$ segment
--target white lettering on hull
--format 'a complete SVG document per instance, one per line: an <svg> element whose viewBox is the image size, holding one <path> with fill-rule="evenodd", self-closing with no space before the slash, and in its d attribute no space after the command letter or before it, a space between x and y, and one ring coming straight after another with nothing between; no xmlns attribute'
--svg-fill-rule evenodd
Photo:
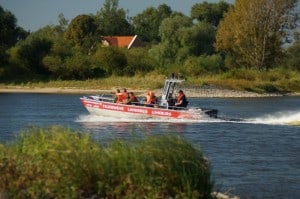
<svg viewBox="0 0 300 199"><path fill-rule="evenodd" d="M103 104L103 108L106 109L113 110L124 111L124 107L109 105Z"/></svg>
<svg viewBox="0 0 300 199"><path fill-rule="evenodd" d="M169 117L177 117L174 115L172 115L172 113L168 111L158 110L154 110L143 108L136 107L120 106L112 104L98 103L97 101L96 103L92 102L85 102L85 106L93 108L110 110L115 111L119 111L133 113L138 113L148 115L166 116Z"/></svg>
<svg viewBox="0 0 300 199"><path fill-rule="evenodd" d="M139 113L148 114L148 111L145 109L131 108L129 106L128 111L128 112Z"/></svg>
<svg viewBox="0 0 300 199"><path fill-rule="evenodd" d="M153 109L152 114L152 115L156 115L167 116L171 116L171 113L170 112L162 111L154 111Z"/></svg>

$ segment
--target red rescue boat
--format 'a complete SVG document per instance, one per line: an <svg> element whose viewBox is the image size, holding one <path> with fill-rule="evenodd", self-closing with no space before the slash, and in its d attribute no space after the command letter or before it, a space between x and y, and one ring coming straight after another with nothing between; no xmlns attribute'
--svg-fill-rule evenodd
<svg viewBox="0 0 300 199"><path fill-rule="evenodd" d="M140 102L135 103L131 104L115 103L114 100L114 96L108 94L89 96L85 96L80 99L84 107L92 114L102 116L106 116L126 118L153 118L161 117L166 118L189 119L200 119L205 116L213 117L216 118L218 110L214 109L193 108L181 107L175 107L173 101L174 101L173 94L176 84L185 81L181 79L170 78L165 80L165 85L162 94L161 98L157 104L151 105Z"/></svg>

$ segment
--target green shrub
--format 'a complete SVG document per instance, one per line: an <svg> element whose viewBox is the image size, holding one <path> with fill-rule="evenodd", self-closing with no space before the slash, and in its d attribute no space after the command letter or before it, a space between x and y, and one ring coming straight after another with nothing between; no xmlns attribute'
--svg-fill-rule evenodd
<svg viewBox="0 0 300 199"><path fill-rule="evenodd" d="M89 197L104 198L165 198L169 197L178 198L211 198L210 194L213 187L211 179L209 165L202 152L191 145L180 137L170 135L156 136L146 136L142 138L135 138L128 141L117 140L108 143L105 147L91 139L87 134L75 132L55 126L50 128L43 129L37 128L30 129L22 134L16 143L4 146L0 144L0 194L5 193L11 198L85 198Z"/></svg>
<svg viewBox="0 0 300 199"><path fill-rule="evenodd" d="M227 79L241 79L251 81L255 81L257 77L258 73L258 71L245 69L232 69L230 70L224 74L224 77Z"/></svg>
<svg viewBox="0 0 300 199"><path fill-rule="evenodd" d="M216 74L224 71L225 69L223 61L221 56L217 54L213 55L208 56L204 55L197 57L189 57L184 63L184 65L182 73L184 73L189 76L197 76L205 74Z"/></svg>
<svg viewBox="0 0 300 199"><path fill-rule="evenodd" d="M280 92L280 89L278 88L274 85L270 83L265 83L259 86L259 88L260 88L266 92L269 93L273 93Z"/></svg>

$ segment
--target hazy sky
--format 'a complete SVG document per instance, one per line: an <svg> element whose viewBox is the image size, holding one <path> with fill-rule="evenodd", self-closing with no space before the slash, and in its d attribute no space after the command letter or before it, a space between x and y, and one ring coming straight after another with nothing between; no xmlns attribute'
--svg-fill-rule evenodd
<svg viewBox="0 0 300 199"><path fill-rule="evenodd" d="M9 10L11 12L16 16L17 20L17 24L22 27L26 30L34 31L47 25L54 25L58 24L58 14L63 13L66 19L70 21L71 20L78 15L83 14L95 14L104 4L105 0L0 0L0 4L5 10ZM139 13L140 13L146 8L151 6L156 7L164 3L170 6L173 11L179 11L189 16L191 8L194 4L204 2L205 0L119 0L119 7L128 10L128 16L134 16ZM219 0L206 0L208 2L219 2ZM234 3L234 0L225 0L229 3Z"/></svg>

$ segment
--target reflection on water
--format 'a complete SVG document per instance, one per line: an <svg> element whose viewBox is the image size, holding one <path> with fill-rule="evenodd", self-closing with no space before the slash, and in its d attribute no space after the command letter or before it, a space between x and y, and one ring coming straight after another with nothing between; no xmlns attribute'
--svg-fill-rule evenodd
<svg viewBox="0 0 300 199"><path fill-rule="evenodd" d="M95 121L79 121L83 128L85 132L89 132L95 139L101 141L105 141L117 138L123 138L127 139L136 136L140 134L145 135L173 133L177 133L179 134L186 131L188 124L180 122L180 123L157 122L153 122L153 120L145 122L121 121L108 122L107 118L103 121L99 121L101 120Z"/></svg>

